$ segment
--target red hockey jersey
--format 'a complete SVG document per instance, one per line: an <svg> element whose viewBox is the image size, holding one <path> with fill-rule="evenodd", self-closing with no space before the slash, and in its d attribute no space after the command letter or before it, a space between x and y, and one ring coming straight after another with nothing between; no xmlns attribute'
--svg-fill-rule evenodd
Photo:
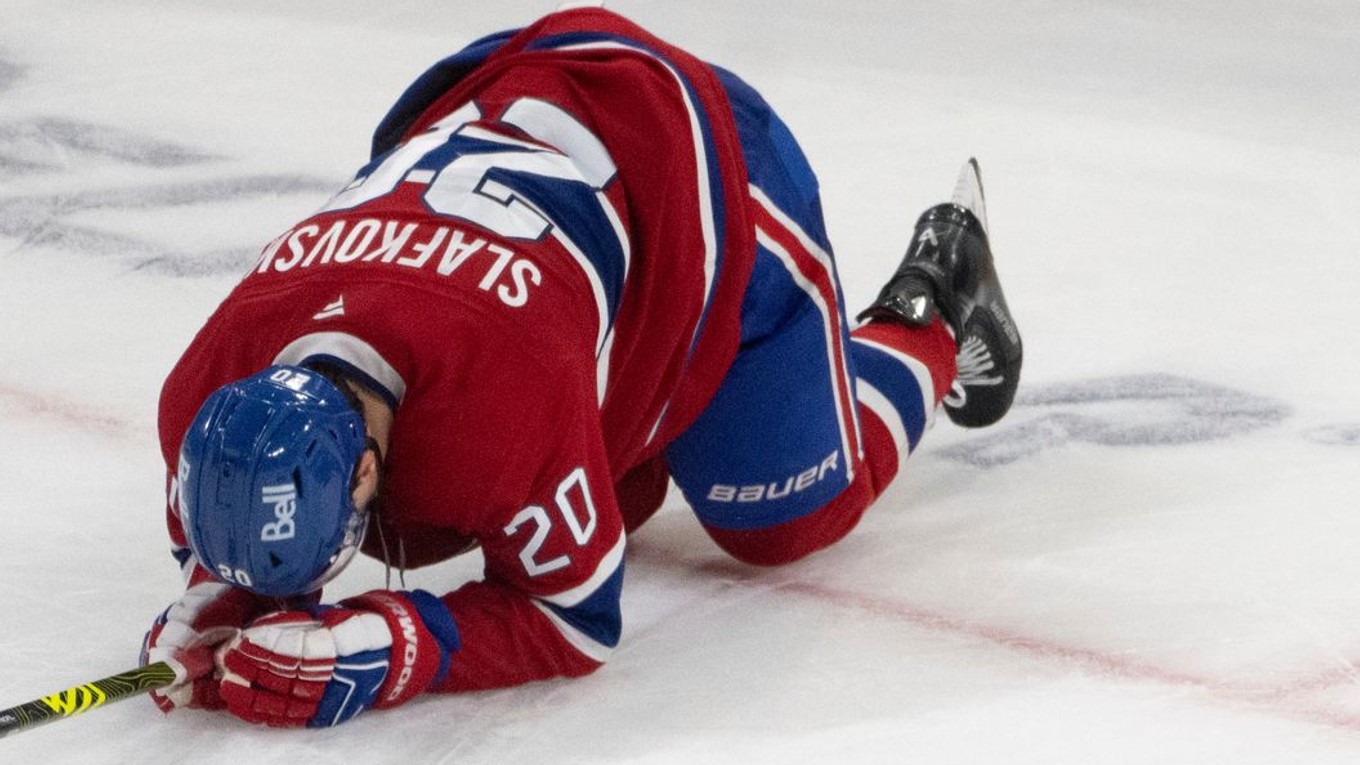
<svg viewBox="0 0 1360 765"><path fill-rule="evenodd" d="M615 488L629 470L652 458L696 417L719 383L737 348L740 304L754 255L753 235L746 214L746 174L724 91L709 67L608 11L587 8L552 14L523 31L488 37L433 68L402 97L378 131L373 160L319 212L278 236L202 328L166 381L159 410L162 450L173 480L181 437L201 403L215 388L273 364L328 359L364 376L395 408L381 513L364 550L410 568L443 560L478 542L486 557L485 578L442 596L460 629L462 647L439 691L486 688L591 671L618 642L624 536ZM173 502L167 513L172 539L183 557L185 540Z"/></svg>

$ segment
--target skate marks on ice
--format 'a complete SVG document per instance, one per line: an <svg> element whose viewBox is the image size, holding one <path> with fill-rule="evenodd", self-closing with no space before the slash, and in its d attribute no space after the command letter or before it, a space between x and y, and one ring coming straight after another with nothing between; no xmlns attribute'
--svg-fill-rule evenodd
<svg viewBox="0 0 1360 765"><path fill-rule="evenodd" d="M290 175L246 175L240 176L140 186L131 186L71 193L0 198L0 236L16 237L26 246L49 246L80 254L117 259L133 271L180 277L207 276L242 273L258 255L257 248L251 247L180 252L150 239L106 230L72 220L79 214L98 211L126 213L155 213L171 208L214 205L300 193L322 193L333 189L331 182Z"/></svg>
<svg viewBox="0 0 1360 765"><path fill-rule="evenodd" d="M1219 385L1167 374L1145 374L1093 379L1022 389L1016 399L1012 416L1021 421L950 447L940 453L946 458L985 468L1009 464L1070 443L1084 443L1118 447L1180 445L1200 443L1243 435L1282 423L1292 412L1286 403ZM1360 445L1360 427L1353 427L1337 436Z"/></svg>
<svg viewBox="0 0 1360 765"><path fill-rule="evenodd" d="M118 129L57 117L41 117L0 125L0 173L19 174L59 172L68 165L89 159L110 159L137 166L170 168L205 162L217 158L177 144L156 140Z"/></svg>
<svg viewBox="0 0 1360 765"><path fill-rule="evenodd" d="M1354 423L1347 424L1337 424L1319 427L1308 430L1303 434L1304 438L1314 443L1326 446L1360 447L1360 424Z"/></svg>
<svg viewBox="0 0 1360 765"><path fill-rule="evenodd" d="M69 166L77 166L101 159L115 160L130 165L148 167L176 167L209 161L216 157L175 144L145 137L119 129L58 117L36 117L17 121L0 123L0 177L58 173ZM5 59L0 53L0 94L7 91L24 75L24 67Z"/></svg>
<svg viewBox="0 0 1360 765"><path fill-rule="evenodd" d="M204 162L218 158L180 145L146 137L115 128L59 117L35 117L17 121L0 122L0 177L19 175L53 173L101 159L110 159L136 166L169 168ZM7 59L0 51L0 94L9 91L25 72L25 67Z"/></svg>
<svg viewBox="0 0 1360 765"><path fill-rule="evenodd" d="M24 68L20 65L7 59L4 55L4 51L0 50L0 93L3 93L10 89L13 83L19 80L23 73Z"/></svg>
<svg viewBox="0 0 1360 765"><path fill-rule="evenodd" d="M258 246L182 251L138 233L123 233L82 218L128 220L133 231L155 231L157 226L137 220L159 219L166 211L230 218L226 205L293 194L322 195L334 191L335 181L290 174L230 174L219 169L227 160L194 147L96 123L62 117L40 116L0 123L0 180L22 179L47 189L64 187L71 189L32 194L0 195L0 236L16 238L20 247L52 247L77 254L116 260L135 272L183 277L241 273L256 257ZM8 89L24 74L22 66L0 57L0 93Z"/></svg>

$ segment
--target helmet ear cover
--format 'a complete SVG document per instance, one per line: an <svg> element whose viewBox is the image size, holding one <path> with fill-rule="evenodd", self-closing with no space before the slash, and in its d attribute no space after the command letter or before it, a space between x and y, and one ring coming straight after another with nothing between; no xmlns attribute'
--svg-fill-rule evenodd
<svg viewBox="0 0 1360 765"><path fill-rule="evenodd" d="M279 365L219 388L205 400L182 440L178 469L180 518L193 553L206 569L223 581L269 597L289 597L315 591L343 570L361 545L369 515L354 506L351 495L356 467L369 444L363 419L336 384L311 368Z"/></svg>

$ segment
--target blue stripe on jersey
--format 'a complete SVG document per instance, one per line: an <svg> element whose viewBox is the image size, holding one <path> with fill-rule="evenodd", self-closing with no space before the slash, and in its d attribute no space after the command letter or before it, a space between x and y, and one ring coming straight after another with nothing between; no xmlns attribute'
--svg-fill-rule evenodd
<svg viewBox="0 0 1360 765"><path fill-rule="evenodd" d="M514 189L558 227L564 236L571 241L593 266L604 289L609 313L608 324L612 326L622 297L626 265L624 249L595 192L585 184L493 168L486 177Z"/></svg>
<svg viewBox="0 0 1360 765"><path fill-rule="evenodd" d="M509 188L544 215L589 261L604 289L608 311L607 322L611 326L622 296L627 263L624 248L595 189L584 181L551 177L492 166L483 177ZM416 168L438 171L448 166L460 156L489 153L530 153L536 150L519 145L454 134L446 143L428 153L416 164Z"/></svg>
<svg viewBox="0 0 1360 765"><path fill-rule="evenodd" d="M542 50L597 43L614 43L646 54L665 64L676 76L685 92L686 99L695 110L705 154L714 238L715 258L714 276L695 332L691 350L703 334L713 294L723 269L725 234L726 201L724 197L721 170L718 162L712 124L706 108L688 77L663 54L638 40L618 35L592 32L573 32L544 37L531 43L525 50Z"/></svg>
<svg viewBox="0 0 1360 765"><path fill-rule="evenodd" d="M582 634L599 644L612 649L618 645L622 628L620 601L624 570L624 563L620 561L618 568L594 593L574 606L565 607L543 601L543 605Z"/></svg>
<svg viewBox="0 0 1360 765"><path fill-rule="evenodd" d="M499 142L460 134L455 132L448 137L444 143L428 151L411 168L417 170L429 170L437 173L462 156L469 155L507 153L528 153L534 150L519 143Z"/></svg>
<svg viewBox="0 0 1360 765"><path fill-rule="evenodd" d="M926 427L927 417L921 384L913 372L900 360L886 352L866 343L851 342L851 352L857 374L885 396L897 412L903 424L911 450L915 450Z"/></svg>
<svg viewBox="0 0 1360 765"><path fill-rule="evenodd" d="M495 33L479 39L458 52L438 62L419 77L403 93L377 127L373 137L370 157L376 159L396 147L401 141L403 135L425 110L482 63L520 30L514 29Z"/></svg>
<svg viewBox="0 0 1360 765"><path fill-rule="evenodd" d="M738 132L750 183L762 190L775 206L797 221L809 237L826 252L832 251L824 226L817 179L791 132L758 92L734 74L717 66L711 66L728 95Z"/></svg>

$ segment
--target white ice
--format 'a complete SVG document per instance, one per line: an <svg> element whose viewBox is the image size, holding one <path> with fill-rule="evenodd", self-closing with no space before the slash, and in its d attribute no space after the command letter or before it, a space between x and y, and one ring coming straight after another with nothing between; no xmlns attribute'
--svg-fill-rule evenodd
<svg viewBox="0 0 1360 765"><path fill-rule="evenodd" d="M625 598L626 636L613 661L591 677L466 696L430 697L326 731L273 731L195 710L165 718L139 698L0 740L0 762L283 763L344 762L473 763L1353 763L1360 760L1360 369L1355 298L1360 294L1360 6L1343 0L919 2L614 0L609 6L753 82L786 117L820 173L829 228L852 306L864 305L893 267L917 212L945 197L964 158L980 157L999 268L1028 346L1020 404L1001 426L967 433L940 419L904 475L845 542L790 568L757 571L725 560L676 499L632 541ZM371 128L403 87L427 65L479 35L532 21L552 0L483 2L0 0L0 708L131 667L144 629L181 586L165 542L154 418L158 385L188 340L262 243L314 209L365 160ZM406 584L442 591L479 573L475 560L410 573ZM368 562L345 574L337 595L383 585L383 567Z"/></svg>

